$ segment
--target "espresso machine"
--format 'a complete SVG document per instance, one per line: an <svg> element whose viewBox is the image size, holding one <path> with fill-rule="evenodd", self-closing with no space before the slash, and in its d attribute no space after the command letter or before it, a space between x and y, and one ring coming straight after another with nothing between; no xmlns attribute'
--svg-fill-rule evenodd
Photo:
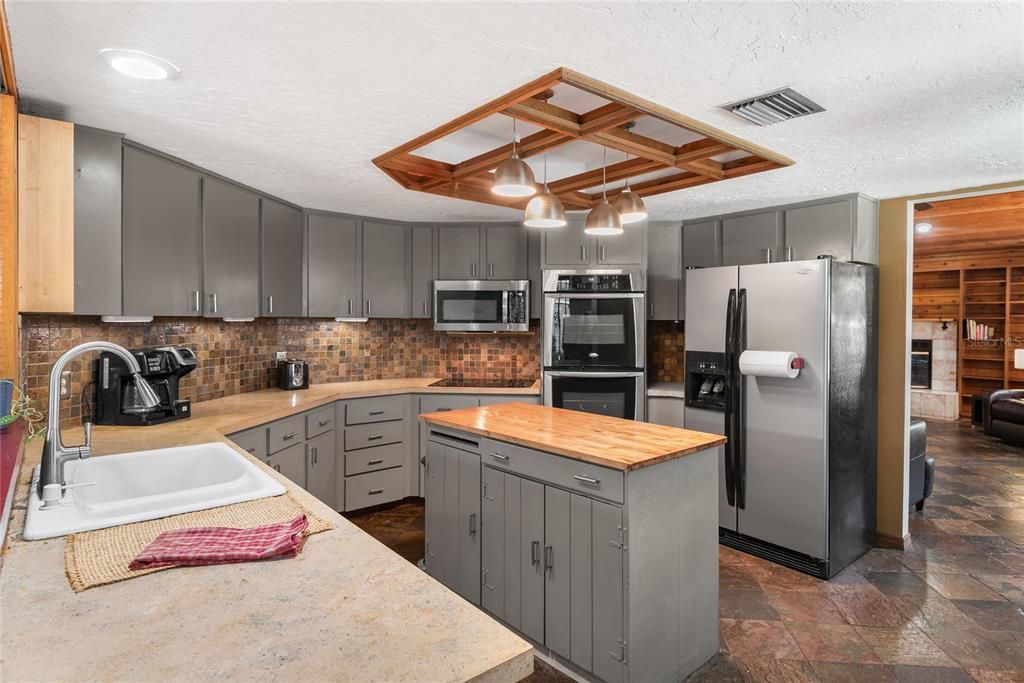
<svg viewBox="0 0 1024 683"><path fill-rule="evenodd" d="M159 405L147 412L140 413L123 410L122 405L130 404L135 385L125 362L115 354L104 352L94 363L95 402L93 408L93 423L107 425L140 426L157 424L189 417L191 401L187 399L179 399L179 380L197 367L197 359L193 351L185 347L164 346L130 351L140 366L142 375L159 397Z"/></svg>

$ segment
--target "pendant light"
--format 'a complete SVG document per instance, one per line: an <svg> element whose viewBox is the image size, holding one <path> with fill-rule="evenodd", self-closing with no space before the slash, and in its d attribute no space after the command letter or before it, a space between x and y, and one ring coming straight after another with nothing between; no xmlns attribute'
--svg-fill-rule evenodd
<svg viewBox="0 0 1024 683"><path fill-rule="evenodd" d="M497 195L509 197L524 197L531 196L537 193L535 178L531 168L519 158L516 146L518 141L516 131L516 119L513 117L513 149L511 157L503 161L496 167L492 187L492 192Z"/></svg>
<svg viewBox="0 0 1024 683"><path fill-rule="evenodd" d="M632 192L627 178L624 190L614 199L613 206L619 214L622 224L630 224L639 222L647 218L648 214L644 202L639 196ZM629 161L629 154L626 152L626 161ZM627 129L632 126L627 126Z"/></svg>
<svg viewBox="0 0 1024 683"><path fill-rule="evenodd" d="M591 235L619 235L623 233L622 223L618 213L608 202L606 194L606 163L607 149L603 148L602 198L601 202L591 210L586 219L584 233Z"/></svg>
<svg viewBox="0 0 1024 683"><path fill-rule="evenodd" d="M547 183L547 152L544 156L544 178L543 191L530 200L525 210L524 225L528 227L539 228L556 228L565 226L567 222L565 211L561 200L549 191Z"/></svg>

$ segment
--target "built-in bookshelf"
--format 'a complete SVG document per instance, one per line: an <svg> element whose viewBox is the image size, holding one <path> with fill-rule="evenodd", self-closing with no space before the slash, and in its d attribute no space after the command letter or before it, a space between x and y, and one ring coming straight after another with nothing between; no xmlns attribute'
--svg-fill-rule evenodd
<svg viewBox="0 0 1024 683"><path fill-rule="evenodd" d="M1008 283L1006 312L1007 318L1006 369L1007 381L1006 388L1024 389L1024 369L1015 369L1014 364L1014 352L1018 349L1024 348L1024 267L1014 267L1008 269Z"/></svg>

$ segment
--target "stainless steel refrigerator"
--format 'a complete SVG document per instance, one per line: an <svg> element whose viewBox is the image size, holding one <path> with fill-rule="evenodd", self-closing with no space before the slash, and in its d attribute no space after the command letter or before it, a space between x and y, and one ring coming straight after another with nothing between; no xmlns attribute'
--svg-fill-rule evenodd
<svg viewBox="0 0 1024 683"><path fill-rule="evenodd" d="M875 532L877 399L877 267L825 259L688 270L686 274L685 387L685 428L728 435L719 469L720 543L828 579L873 546ZM744 350L793 353L796 358L786 363L796 376L772 376L739 366Z"/></svg>

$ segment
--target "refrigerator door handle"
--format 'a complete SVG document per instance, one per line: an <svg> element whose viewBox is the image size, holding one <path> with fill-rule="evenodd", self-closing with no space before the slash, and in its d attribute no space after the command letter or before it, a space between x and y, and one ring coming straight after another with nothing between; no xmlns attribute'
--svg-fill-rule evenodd
<svg viewBox="0 0 1024 683"><path fill-rule="evenodd" d="M736 395L734 414L735 423L734 470L734 477L736 481L736 506L740 509L745 509L746 470L746 413L745 378L740 372L738 367L739 357L745 349L747 338L747 292L746 288L741 288L738 293L736 315L734 349L735 366L734 370Z"/></svg>
<svg viewBox="0 0 1024 683"><path fill-rule="evenodd" d="M736 448L735 439L733 397L736 391L734 374L735 356L735 331L737 296L737 289L730 289L728 296L726 318L725 349L726 385L727 396L725 403L724 430L727 441L724 447L724 458L727 502L730 507L735 506L736 502L735 490L734 455Z"/></svg>

